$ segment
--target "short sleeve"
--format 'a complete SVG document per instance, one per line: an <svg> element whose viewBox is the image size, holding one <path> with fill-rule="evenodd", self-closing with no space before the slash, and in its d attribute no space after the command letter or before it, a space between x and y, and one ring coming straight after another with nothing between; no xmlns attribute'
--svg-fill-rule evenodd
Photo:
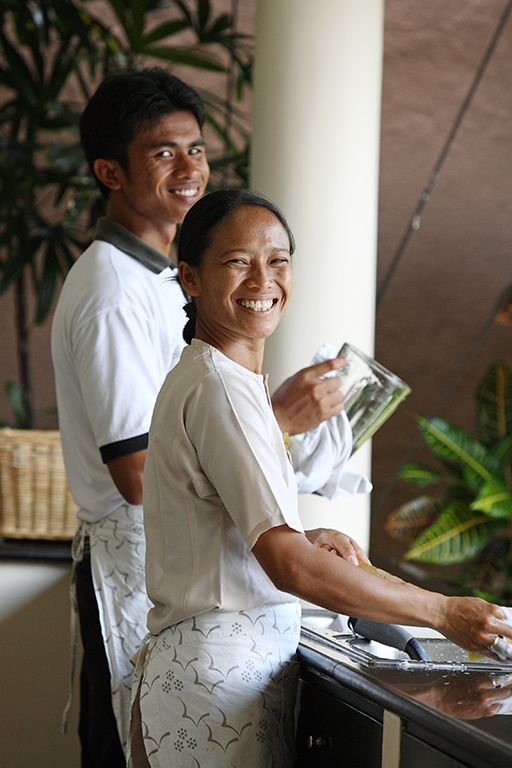
<svg viewBox="0 0 512 768"><path fill-rule="evenodd" d="M251 550L261 534L273 527L285 524L298 531L303 532L297 506L297 492L293 471L285 450L283 439L266 397L262 380L247 380L237 372L214 372L205 377L198 387L192 402L186 410L186 430L195 448L202 468L225 508Z"/></svg>
<svg viewBox="0 0 512 768"><path fill-rule="evenodd" d="M139 436L148 432L154 403L163 377L160 357L153 341L154 334L140 308L138 312L132 307L117 306L98 313L77 330L73 342L77 373L88 418L98 447Z"/></svg>

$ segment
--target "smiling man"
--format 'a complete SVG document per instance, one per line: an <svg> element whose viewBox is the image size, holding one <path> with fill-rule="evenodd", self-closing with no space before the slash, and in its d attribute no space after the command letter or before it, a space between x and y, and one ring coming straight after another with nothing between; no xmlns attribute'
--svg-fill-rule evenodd
<svg viewBox="0 0 512 768"><path fill-rule="evenodd" d="M173 277L169 256L177 227L192 204L204 194L210 174L202 134L204 111L196 91L160 68L111 75L98 88L83 113L80 125L82 145L90 168L107 202L107 216L99 220L94 240L69 272L59 300L52 328L52 348L63 451L70 488L77 503L80 527L74 543L76 595L83 648L79 725L83 766L116 768L125 765L124 748L128 731L131 677L130 657L143 639L148 605L144 581L144 543L142 513L142 481L150 420L157 393L169 369L177 362L184 343L181 334L185 319L182 294Z"/></svg>
<svg viewBox="0 0 512 768"><path fill-rule="evenodd" d="M168 371L175 365L183 349L184 300L169 259L176 228L192 205L205 193L209 174L202 131L204 112L198 93L160 68L114 74L102 82L85 109L80 124L82 145L91 171L107 201L107 215L99 220L94 240L69 271L60 296L52 328L52 347L62 445L69 485L79 508L79 528L73 546L75 590L83 649L79 729L82 748L82 767L117 768L125 765L124 748L128 737L132 656L146 632L147 599L144 576L145 547L142 512L142 485L150 421L156 397ZM341 412L342 399L336 378L323 379L324 374L342 364L333 359L298 372L278 389L272 401L282 432L300 433Z"/></svg>

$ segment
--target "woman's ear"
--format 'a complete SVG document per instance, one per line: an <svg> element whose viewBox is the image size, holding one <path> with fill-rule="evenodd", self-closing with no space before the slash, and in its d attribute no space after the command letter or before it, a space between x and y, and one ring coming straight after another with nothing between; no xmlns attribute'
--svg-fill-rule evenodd
<svg viewBox="0 0 512 768"><path fill-rule="evenodd" d="M196 297L200 295L200 282L197 268L183 261L181 261L178 266L180 284L183 289L189 296Z"/></svg>
<svg viewBox="0 0 512 768"><path fill-rule="evenodd" d="M93 170L96 176L102 184L111 190L118 190L121 188L123 180L123 172L120 165L117 161L97 158L93 164Z"/></svg>

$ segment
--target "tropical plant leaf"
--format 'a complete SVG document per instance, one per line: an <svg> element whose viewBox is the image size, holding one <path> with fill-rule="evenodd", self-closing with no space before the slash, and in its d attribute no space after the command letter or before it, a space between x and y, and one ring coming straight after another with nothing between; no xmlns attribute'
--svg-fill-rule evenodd
<svg viewBox="0 0 512 768"><path fill-rule="evenodd" d="M420 417L418 419L424 440L439 457L444 460L462 467L467 482L477 485L492 480L497 475L501 474L500 462L488 451L484 445L470 436L465 430L439 417L427 418Z"/></svg>
<svg viewBox="0 0 512 768"><path fill-rule="evenodd" d="M487 482L483 485L475 501L470 504L470 509L476 511L480 511L489 516L495 518L504 518L508 519L512 518L512 494L505 484L495 480Z"/></svg>
<svg viewBox="0 0 512 768"><path fill-rule="evenodd" d="M218 16L212 23L208 32L210 38L215 38L221 35L225 32L231 28L233 21L232 17L225 13Z"/></svg>
<svg viewBox="0 0 512 768"><path fill-rule="evenodd" d="M144 43L146 47L161 40L172 36L179 32L188 28L189 24L184 18L163 23L154 28L144 36Z"/></svg>
<svg viewBox="0 0 512 768"><path fill-rule="evenodd" d="M197 0L197 18L198 28L201 30L205 29L209 19L211 10L210 4L210 0Z"/></svg>
<svg viewBox="0 0 512 768"><path fill-rule="evenodd" d="M64 238L55 244L56 250L56 256L58 265L58 269L62 277L64 277L75 261L77 256L75 254L68 246ZM80 240L77 250L78 253L83 250L86 244ZM74 241L68 237L68 238L72 243Z"/></svg>
<svg viewBox="0 0 512 768"><path fill-rule="evenodd" d="M460 502L452 502L442 510L437 520L425 531L419 536L404 556L406 560L416 560L424 562L446 565L462 562L472 557L481 550L490 539L505 527L503 522L489 517L481 513L472 511Z"/></svg>
<svg viewBox="0 0 512 768"><path fill-rule="evenodd" d="M478 554L474 561L467 565L457 580L464 590L468 590L474 595L498 604L507 605L512 602L512 583L510 576L512 569L512 540L505 535L493 540Z"/></svg>
<svg viewBox="0 0 512 768"><path fill-rule="evenodd" d="M420 496L402 505L389 515L384 525L386 531L395 539L403 542L409 544L414 541L421 532L435 521L441 509L442 505L441 500L430 496Z"/></svg>
<svg viewBox="0 0 512 768"><path fill-rule="evenodd" d="M508 365L502 362L495 362L489 368L475 393L477 406L477 423L479 436L486 445L492 445L512 433L512 372Z"/></svg>
<svg viewBox="0 0 512 768"><path fill-rule="evenodd" d="M194 23L193 17L190 9L186 0L175 0L175 5L178 6L181 11L189 26L193 27Z"/></svg>
<svg viewBox="0 0 512 768"><path fill-rule="evenodd" d="M511 433L494 445L492 449L493 454L501 463L505 465L509 463L512 459L512 433Z"/></svg>
<svg viewBox="0 0 512 768"><path fill-rule="evenodd" d="M59 274L59 265L54 243L51 240L40 255L40 259L42 263L40 270L36 269L36 262L33 262L33 278L34 292L37 299L35 318L35 323L39 325L43 324L47 317L57 291L57 277Z"/></svg>
<svg viewBox="0 0 512 768"><path fill-rule="evenodd" d="M3 72L3 85L13 89L16 93L18 98L29 108L37 99L38 82L34 78L32 73L23 58L4 32L0 29L0 50L3 58L6 63Z"/></svg>
<svg viewBox="0 0 512 768"><path fill-rule="evenodd" d="M172 62L186 65L192 67L215 72L226 72L226 67L221 58L212 54L200 51L195 48L189 48L181 46L160 45L162 46L152 45L142 46L138 52L147 56Z"/></svg>
<svg viewBox="0 0 512 768"><path fill-rule="evenodd" d="M444 476L437 471L429 467L412 462L408 462L401 467L398 473L399 478L409 481L421 486L426 486L440 482L443 480Z"/></svg>

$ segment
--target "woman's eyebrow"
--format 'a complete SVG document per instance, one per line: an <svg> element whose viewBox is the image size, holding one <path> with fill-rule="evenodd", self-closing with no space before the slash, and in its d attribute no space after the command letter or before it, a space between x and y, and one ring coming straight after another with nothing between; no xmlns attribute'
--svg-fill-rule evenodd
<svg viewBox="0 0 512 768"><path fill-rule="evenodd" d="M252 251L251 249L242 247L235 247L226 250L220 255L224 256L228 255L232 253L251 253ZM284 252L290 254L289 248L285 247L277 246L272 247L272 252Z"/></svg>

